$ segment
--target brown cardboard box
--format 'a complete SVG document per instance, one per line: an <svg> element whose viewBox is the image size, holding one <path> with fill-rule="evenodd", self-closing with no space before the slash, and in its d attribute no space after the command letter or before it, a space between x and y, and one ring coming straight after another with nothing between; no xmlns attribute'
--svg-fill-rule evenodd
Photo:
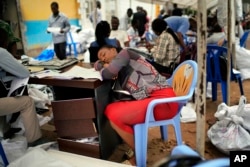
<svg viewBox="0 0 250 167"><path fill-rule="evenodd" d="M53 109L55 127L59 138L58 139L59 150L78 154L98 158L100 158L100 153L99 144L95 144L81 143L74 140L78 139L94 137L98 136L95 126L95 121L96 117L94 105L94 100L91 98L85 98L81 99L63 100L57 101L53 101L52 104L52 111Z"/></svg>

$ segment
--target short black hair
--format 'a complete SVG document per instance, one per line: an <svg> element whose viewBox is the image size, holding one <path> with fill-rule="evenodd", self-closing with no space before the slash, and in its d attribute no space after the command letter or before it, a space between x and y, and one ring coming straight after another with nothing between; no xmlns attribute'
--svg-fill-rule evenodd
<svg viewBox="0 0 250 167"><path fill-rule="evenodd" d="M54 6L58 8L59 6L57 2L53 2L52 1L51 6Z"/></svg>
<svg viewBox="0 0 250 167"><path fill-rule="evenodd" d="M127 12L129 12L133 13L133 11L130 7L129 9L128 7Z"/></svg>
<svg viewBox="0 0 250 167"><path fill-rule="evenodd" d="M96 1L96 6L97 8L101 8L101 2L100 1Z"/></svg>

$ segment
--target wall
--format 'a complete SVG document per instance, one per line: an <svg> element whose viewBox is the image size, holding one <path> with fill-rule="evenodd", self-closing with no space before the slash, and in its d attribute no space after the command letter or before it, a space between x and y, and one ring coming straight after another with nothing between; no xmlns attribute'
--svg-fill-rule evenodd
<svg viewBox="0 0 250 167"><path fill-rule="evenodd" d="M47 34L48 19L52 13L51 10L50 5L53 0L19 0L20 6L21 16L20 16L23 21L24 26L23 26L22 30L24 35L23 36L23 42L24 40L26 54L29 56L37 56L40 52L40 51L48 46L52 41L51 34ZM78 25L78 20L79 16L77 13L78 5L77 0L57 0L57 1L59 5L59 11L67 15L72 25ZM33 51L33 50L37 50L38 51Z"/></svg>
<svg viewBox="0 0 250 167"><path fill-rule="evenodd" d="M19 28L18 13L17 14L16 0L7 0L9 1L4 1L6 2L4 8L5 10L3 12L3 20L9 21L12 29L14 33L15 37L17 37L21 39L21 33ZM23 43L19 42L17 43L17 47L19 50L22 49L22 44Z"/></svg>
<svg viewBox="0 0 250 167"><path fill-rule="evenodd" d="M25 54L33 57L39 55L40 52L51 44L52 41L51 34L47 34L46 30L48 23L48 19L51 14L50 4L54 0L17 0L18 4L18 7L20 11L20 20L22 20L21 27L22 35L22 39L24 47ZM145 3L135 0L100 0L102 4L102 8L103 20L111 21L111 15L115 14L119 18L123 17L126 13L127 9L131 7L135 13L136 11L136 6L142 6L147 11L149 16L151 20L155 18L155 4ZM59 10L68 16L72 25L79 25L79 20L82 18L78 15L79 9L79 5L80 0L56 0L59 4ZM94 0L82 0L85 1L89 1L91 5L86 6L88 11L92 11L93 5ZM83 28L90 28L86 24ZM88 18L86 18L86 22L88 22ZM93 25L87 24L91 27Z"/></svg>

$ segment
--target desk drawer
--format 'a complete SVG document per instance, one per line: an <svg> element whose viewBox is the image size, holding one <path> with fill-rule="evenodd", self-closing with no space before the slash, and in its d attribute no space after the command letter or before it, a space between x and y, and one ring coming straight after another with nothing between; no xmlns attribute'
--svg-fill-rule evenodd
<svg viewBox="0 0 250 167"><path fill-rule="evenodd" d="M52 108L55 120L66 120L85 119L89 119L94 118L96 117L93 98L84 98L80 99L62 100L56 101L52 101Z"/></svg>
<svg viewBox="0 0 250 167"><path fill-rule="evenodd" d="M61 151L63 151L77 154L81 155L88 156L96 158L100 158L100 156L99 145L91 144L80 143L78 142L66 139L59 138L57 139L58 143L60 152Z"/></svg>
<svg viewBox="0 0 250 167"><path fill-rule="evenodd" d="M91 98L84 98L80 99L64 100L57 101L53 101L52 104L52 111L53 111L55 127L57 132L57 135L62 138L74 139L79 138L84 138L88 137L97 136L97 133L95 123L96 117L94 104L94 100Z"/></svg>

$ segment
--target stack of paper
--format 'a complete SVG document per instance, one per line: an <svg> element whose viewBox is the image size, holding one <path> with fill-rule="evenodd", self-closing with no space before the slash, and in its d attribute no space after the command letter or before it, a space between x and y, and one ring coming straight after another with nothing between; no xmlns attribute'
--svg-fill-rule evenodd
<svg viewBox="0 0 250 167"><path fill-rule="evenodd" d="M59 73L59 71L51 70L45 70L40 72L34 73L29 76L34 77L41 78L50 77L51 77L59 79L67 79L80 78L85 79L92 78L96 78L102 81L102 78L100 72L95 70L94 68L85 68L78 66L73 66L71 69L63 73Z"/></svg>

